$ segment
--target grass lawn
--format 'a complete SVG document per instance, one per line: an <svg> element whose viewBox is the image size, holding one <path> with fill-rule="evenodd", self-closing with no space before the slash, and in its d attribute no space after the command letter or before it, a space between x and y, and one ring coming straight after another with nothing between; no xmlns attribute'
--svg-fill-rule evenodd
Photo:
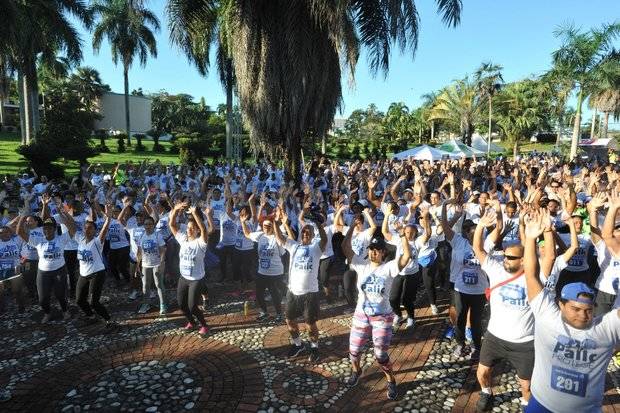
<svg viewBox="0 0 620 413"><path fill-rule="evenodd" d="M116 139L107 139L106 144L111 151L110 153L102 153L95 157L89 159L89 163L101 163L104 168L109 169L117 162L123 163L128 160L135 162L141 162L146 159L152 161L159 159L162 163L167 164L171 162L175 163L179 163L179 158L177 154L172 154L168 152L160 153L156 153L152 152L153 143L152 140L143 140L143 145L147 148L145 152L134 152L131 148L123 153L117 153L117 144ZM16 174L27 167L27 163L16 151L20 143L20 137L18 133L0 132L0 173ZM79 167L78 163L74 161L64 162L62 159L58 164L64 164L68 174L77 174ZM159 143L168 151L171 145L168 141ZM99 143L98 139L91 141L95 144ZM135 139L131 141L135 147Z"/></svg>

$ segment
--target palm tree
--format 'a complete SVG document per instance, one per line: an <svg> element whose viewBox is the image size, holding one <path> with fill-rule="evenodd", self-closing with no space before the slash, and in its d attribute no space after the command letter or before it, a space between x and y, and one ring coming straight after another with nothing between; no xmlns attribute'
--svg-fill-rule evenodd
<svg viewBox="0 0 620 413"><path fill-rule="evenodd" d="M452 127L457 129L460 133L463 141L466 145L471 145L471 138L474 131L474 127L480 118L484 105L482 99L480 98L476 84L467 77L456 81L451 85L447 87L439 94L431 111L430 119L442 119L447 121Z"/></svg>
<svg viewBox="0 0 620 413"><path fill-rule="evenodd" d="M497 65L490 62L483 62L475 73L475 81L481 98L488 102L488 129L487 152L487 157L490 153L490 149L492 134L492 106L493 98L495 95L501 88L504 81L501 72L503 68L501 65Z"/></svg>
<svg viewBox="0 0 620 413"><path fill-rule="evenodd" d="M553 67L540 78L541 91L549 100L552 106L552 112L556 121L556 141L555 148L559 148L560 143L563 133L566 114L566 105L572 90L574 89L575 83L570 73L557 67Z"/></svg>
<svg viewBox="0 0 620 413"><path fill-rule="evenodd" d="M596 77L597 72L606 61L611 60L617 61L619 57L617 53L613 48L613 40L620 35L620 23L613 24L604 25L599 29L592 29L588 32L582 32L571 25L560 27L555 33L556 37L562 38L562 46L553 53L554 66L561 71L568 73L575 82L577 87L577 97L576 114L571 145L570 158L576 158L577 148L580 132L582 104L587 97L587 93L593 81Z"/></svg>
<svg viewBox="0 0 620 413"><path fill-rule="evenodd" d="M386 74L389 69L389 59L392 46L397 45L401 51L408 50L413 57L417 46L419 24L418 13L413 0L372 1L361 0L334 1L330 0L219 0L221 16L219 30L227 38L228 54L232 61L240 104L255 150L274 156L282 155L289 178L300 179L301 143L311 134L322 137L331 127L335 112L342 100L341 81L342 69L353 75L361 47L367 47L371 72L375 74L381 71ZM436 0L447 25L458 25L462 4L461 0ZM207 21L213 17L207 13L210 9L196 11L205 15L197 21Z"/></svg>
<svg viewBox="0 0 620 413"><path fill-rule="evenodd" d="M435 134L435 119L430 118L431 114L431 110L434 105L439 94L439 92L430 92L425 94L420 97L423 99L422 106L422 114L425 120L430 121L431 128L430 141L434 140Z"/></svg>
<svg viewBox="0 0 620 413"><path fill-rule="evenodd" d="M4 105L6 101L8 101L10 90L10 85L13 79L13 68L10 67L6 58L4 58L0 53L0 131L2 130L2 126L5 126L6 122L6 117Z"/></svg>
<svg viewBox="0 0 620 413"><path fill-rule="evenodd" d="M91 111L95 110L98 98L102 96L104 92L109 91L110 87L102 82L99 72L93 68L88 66L84 66L78 68L70 77L69 81L72 88L79 97L87 109Z"/></svg>
<svg viewBox="0 0 620 413"><path fill-rule="evenodd" d="M123 66L125 105L125 120L128 145L131 145L131 138L129 100L129 86L128 73L137 54L141 67L145 66L149 55L156 57L157 51L154 33L160 29L159 21L153 12L146 8L141 0L99 0L91 7L95 15L99 20L94 30L92 43L94 51L98 53L104 38L106 38L111 47L112 57L115 66L120 59Z"/></svg>

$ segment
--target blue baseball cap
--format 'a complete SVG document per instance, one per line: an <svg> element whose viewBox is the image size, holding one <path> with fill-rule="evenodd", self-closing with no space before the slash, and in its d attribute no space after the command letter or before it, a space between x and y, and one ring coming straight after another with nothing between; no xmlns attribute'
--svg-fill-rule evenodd
<svg viewBox="0 0 620 413"><path fill-rule="evenodd" d="M589 286L584 283L580 282L576 282L574 283L570 283L564 286L561 291L561 299L565 300L574 301L586 304L593 305L594 292ZM590 295L590 298L582 297L578 296L582 294Z"/></svg>

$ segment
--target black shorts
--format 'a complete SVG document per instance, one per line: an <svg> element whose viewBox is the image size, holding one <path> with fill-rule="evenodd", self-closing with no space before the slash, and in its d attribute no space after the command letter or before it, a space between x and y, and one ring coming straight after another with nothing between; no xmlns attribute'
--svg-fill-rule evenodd
<svg viewBox="0 0 620 413"><path fill-rule="evenodd" d="M296 295L289 291L288 290L286 297L286 305L285 316L287 320L294 320L303 315L304 319L306 323L314 323L318 320L319 314L319 292L312 292L300 295Z"/></svg>
<svg viewBox="0 0 620 413"><path fill-rule="evenodd" d="M496 362L503 360L509 361L516 370L519 378L523 380L530 380L531 378L534 365L534 341L519 343L513 343L498 338L487 331L484 336L482 343L479 363L488 367L493 367Z"/></svg>

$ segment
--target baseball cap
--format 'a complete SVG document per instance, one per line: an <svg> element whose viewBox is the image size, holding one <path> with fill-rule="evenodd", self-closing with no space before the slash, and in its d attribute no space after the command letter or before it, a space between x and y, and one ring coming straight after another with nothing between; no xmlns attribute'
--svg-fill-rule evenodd
<svg viewBox="0 0 620 413"><path fill-rule="evenodd" d="M52 217L47 217L43 222L43 226L56 226L56 220Z"/></svg>
<svg viewBox="0 0 620 413"><path fill-rule="evenodd" d="M372 238L368 246L368 249L384 249L387 247L383 238L375 237L373 238Z"/></svg>
<svg viewBox="0 0 620 413"><path fill-rule="evenodd" d="M580 282L576 282L574 283L570 283L564 286L561 291L561 299L566 300L572 301L576 301L581 303L593 305L594 292L589 286L584 283ZM589 298L583 297L579 297L580 294L585 294L591 297Z"/></svg>

